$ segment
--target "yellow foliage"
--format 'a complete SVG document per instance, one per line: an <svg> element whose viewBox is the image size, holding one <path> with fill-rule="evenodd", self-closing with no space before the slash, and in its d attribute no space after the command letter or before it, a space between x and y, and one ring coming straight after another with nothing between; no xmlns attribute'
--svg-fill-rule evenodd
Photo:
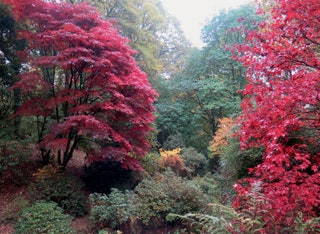
<svg viewBox="0 0 320 234"><path fill-rule="evenodd" d="M174 172L178 174L183 175L186 173L185 165L180 155L181 149L179 148L175 148L177 149L170 150L166 150L160 149L160 157L158 160L158 164L160 168L165 169L168 167L170 167Z"/></svg>
<svg viewBox="0 0 320 234"><path fill-rule="evenodd" d="M227 139L231 134L231 129L234 125L234 119L230 118L223 118L219 120L219 127L213 139L210 143L209 149L211 152L210 156L213 157L221 155L222 151L224 147L228 146L228 142Z"/></svg>
<svg viewBox="0 0 320 234"><path fill-rule="evenodd" d="M168 157L178 155L180 156L181 149L179 148L175 148L177 149L169 150L160 149L160 153L161 157Z"/></svg>

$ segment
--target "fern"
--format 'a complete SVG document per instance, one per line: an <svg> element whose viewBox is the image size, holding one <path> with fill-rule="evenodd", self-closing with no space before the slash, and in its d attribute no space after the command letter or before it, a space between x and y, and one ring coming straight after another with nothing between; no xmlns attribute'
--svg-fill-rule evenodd
<svg viewBox="0 0 320 234"><path fill-rule="evenodd" d="M227 233L249 233L247 234L259 233L263 228L264 224L259 217L254 218L253 213L249 212L245 214L236 212L232 207L230 207L219 204L210 203L209 206L211 209L211 214L204 214L200 213L192 214L191 213L183 215L173 214L172 213L167 216L167 221L171 222L176 220L180 220L183 224L187 226L189 232L202 233L218 234Z"/></svg>
<svg viewBox="0 0 320 234"><path fill-rule="evenodd" d="M303 215L301 212L297 215L299 216L296 218L295 226L295 230L297 234L316 233L320 233L320 217L312 218L306 221L304 220Z"/></svg>

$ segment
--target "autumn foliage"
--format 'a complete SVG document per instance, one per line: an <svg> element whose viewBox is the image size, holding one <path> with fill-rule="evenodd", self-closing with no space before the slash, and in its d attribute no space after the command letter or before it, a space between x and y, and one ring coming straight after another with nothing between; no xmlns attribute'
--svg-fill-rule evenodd
<svg viewBox="0 0 320 234"><path fill-rule="evenodd" d="M228 146L228 136L229 138L232 134L231 129L234 125L235 124L234 119L226 117L219 120L219 125L218 129L215 134L215 135L210 143L209 150L211 151L211 155L212 157L216 156L220 156L224 147Z"/></svg>
<svg viewBox="0 0 320 234"><path fill-rule="evenodd" d="M158 163L159 167L163 169L170 168L176 173L180 175L185 175L186 171L185 165L180 155L181 149L177 148L176 149L170 150L165 150L161 149L160 152L160 158L158 159Z"/></svg>
<svg viewBox="0 0 320 234"><path fill-rule="evenodd" d="M243 114L239 120L242 126L238 133L242 150L261 145L264 149L263 162L250 170L252 177L235 186L239 194L234 206L239 209L244 206L245 198L256 187L263 194L266 200L265 206L259 208L268 210L269 215L265 217L267 230L277 232L280 228L292 226L298 214L302 213L304 221L320 215L320 156L319 152L320 102L320 2L316 0L298 1L275 0L271 10L257 32L252 32L245 43L237 47L238 58L247 68L247 79L249 83L243 91L244 99L242 103ZM259 12L264 13L262 8Z"/></svg>
<svg viewBox="0 0 320 234"><path fill-rule="evenodd" d="M141 167L137 160L144 155L149 148L149 144L146 139L151 129L150 125L154 119L153 112L153 103L157 94L151 87L145 74L138 67L133 57L136 52L130 49L127 44L128 40L119 35L112 22L104 20L98 12L87 4L56 3L39 0L6 0L20 24L25 25L26 30L20 31L20 37L27 39L28 47L20 55L27 68L20 76L20 81L14 85L13 89L20 89L24 97L24 101L17 115L36 117L39 148L45 162L54 155L59 165L66 166L73 155L76 148L82 145L90 160L112 159L121 162L124 167L137 169Z"/></svg>

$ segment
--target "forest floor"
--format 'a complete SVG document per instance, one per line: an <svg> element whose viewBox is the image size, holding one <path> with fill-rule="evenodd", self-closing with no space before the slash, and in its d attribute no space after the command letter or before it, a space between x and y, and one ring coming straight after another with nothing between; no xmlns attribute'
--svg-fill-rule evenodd
<svg viewBox="0 0 320 234"><path fill-rule="evenodd" d="M0 180L0 234L10 234L14 233L14 224L19 217L19 212L23 207L27 206L28 202L26 198L30 181L32 181L32 174L37 171L38 168L41 168L41 164L34 158L30 163L23 165L24 176L24 181L19 181L19 184L15 182L16 176L12 173L5 173L1 175ZM94 233L92 225L89 220L89 215L79 218L74 219L71 226L75 229L77 234L89 234ZM82 171L85 161L84 155L78 152L77 157L70 161L67 170L73 174L81 176Z"/></svg>

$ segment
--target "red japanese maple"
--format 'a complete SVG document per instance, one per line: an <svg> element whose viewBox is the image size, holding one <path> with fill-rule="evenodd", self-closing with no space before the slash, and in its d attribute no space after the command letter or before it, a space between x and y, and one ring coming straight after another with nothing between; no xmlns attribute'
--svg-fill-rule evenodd
<svg viewBox="0 0 320 234"><path fill-rule="evenodd" d="M244 98L242 105L241 127L239 134L242 149L258 146L264 146L263 162L256 167L250 170L254 175L249 181L249 186L242 187L237 184L239 194L235 204L237 208L240 204L242 199L249 194L253 186L259 184L260 188L266 199L266 206L261 209L268 209L269 214L266 218L268 228L276 224L280 225L292 225L298 213L302 212L305 219L320 215L320 156L319 152L320 108L320 2L316 0L290 0L274 0L274 5L257 32L252 32L248 38L245 44L237 46L237 52L242 55L238 58L247 68L247 79L249 83L243 92Z"/></svg>
<svg viewBox="0 0 320 234"><path fill-rule="evenodd" d="M29 67L29 71L21 74L21 80L15 84L14 88L20 88L26 99L19 110L18 115L31 116L37 116L39 144L44 160L55 154L59 163L64 167L72 157L75 150L81 142L86 142L86 152L91 160L109 159L120 161L124 167L138 169L140 165L137 160L144 155L150 146L146 139L151 129L150 125L154 119L153 113L154 109L153 103L157 94L151 87L145 74L140 70L132 56L136 52L129 48L127 39L120 36L111 22L105 21L95 9L86 4L52 3L40 0L7 0L12 5L14 14L20 22L24 22L28 29L20 32L21 37L26 38L28 42L28 47L22 54L25 64Z"/></svg>

